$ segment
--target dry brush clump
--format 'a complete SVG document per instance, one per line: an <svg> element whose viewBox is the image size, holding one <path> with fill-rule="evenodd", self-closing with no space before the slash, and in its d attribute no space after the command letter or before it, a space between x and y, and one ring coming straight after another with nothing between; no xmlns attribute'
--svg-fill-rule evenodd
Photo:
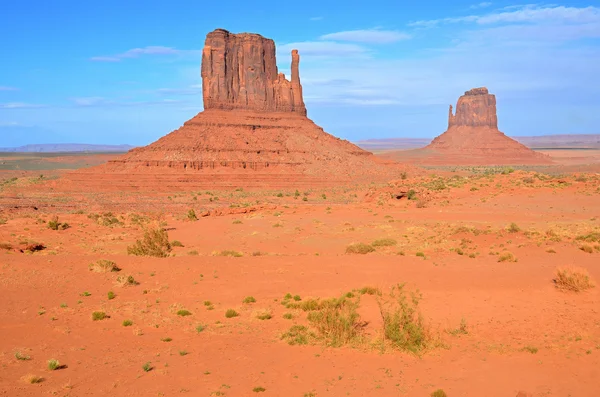
<svg viewBox="0 0 600 397"><path fill-rule="evenodd" d="M89 270L95 272L99 273L116 272L121 270L118 267L115 262L109 260L101 259L89 265Z"/></svg>
<svg viewBox="0 0 600 397"><path fill-rule="evenodd" d="M556 269L556 278L553 280L557 289L568 291L578 292L593 288L595 284L586 269L578 267L564 267Z"/></svg>
<svg viewBox="0 0 600 397"><path fill-rule="evenodd" d="M375 248L371 245L363 243L356 243L349 245L346 249L346 254L367 254L375 251Z"/></svg>
<svg viewBox="0 0 600 397"><path fill-rule="evenodd" d="M160 227L148 229L144 232L143 240L137 240L134 245L128 247L127 251L129 255L141 256L164 257L168 256L172 249L171 244L170 244L167 231Z"/></svg>
<svg viewBox="0 0 600 397"><path fill-rule="evenodd" d="M369 347L376 345L384 349L388 347L401 351L419 354L437 345L437 339L434 334L426 324L418 308L421 297L418 292L406 293L403 284L394 286L389 294L383 295L379 290L373 289L373 293L378 304L383 325L376 340L370 340L364 331L368 323L362 321L358 312L361 298L365 293L358 291L347 293L338 298L320 299L309 299L299 302L293 302L284 299L284 304L287 308L300 309L307 312L308 325L295 324L281 337L291 345L319 342L331 347L339 347L347 345Z"/></svg>

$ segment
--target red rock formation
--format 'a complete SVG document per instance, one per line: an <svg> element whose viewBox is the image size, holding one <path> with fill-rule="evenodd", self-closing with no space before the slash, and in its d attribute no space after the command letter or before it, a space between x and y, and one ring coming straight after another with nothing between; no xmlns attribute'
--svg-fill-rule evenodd
<svg viewBox="0 0 600 397"><path fill-rule="evenodd" d="M306 117L299 74L299 55L297 50L292 50L291 81L277 71L274 42L256 34L235 34L219 29L208 33L202 59L203 96L205 110L186 122L183 126L148 146L134 149L125 155L102 166L76 172L70 176L74 186L90 187L94 189L119 188L151 189L187 189L203 187L278 187L325 186L353 181L384 181L398 177L401 170L394 166L388 166L368 152L346 141L330 135Z"/></svg>
<svg viewBox="0 0 600 397"><path fill-rule="evenodd" d="M496 100L495 96L489 93L487 88L483 87L466 91L464 95L459 98L456 108L456 114L452 114L452 106L450 105L448 124L448 130L436 138L425 148L433 152L423 159L424 163L429 162L455 164L481 165L506 164L546 164L552 162L548 156L533 151L502 133L497 127Z"/></svg>
<svg viewBox="0 0 600 397"><path fill-rule="evenodd" d="M247 110L293 112L306 115L306 110L302 96L302 89L299 76L299 57L297 49L292 51L291 82L287 80L283 74L278 72L275 55L275 45L273 40L265 38L257 34L234 34L222 29L217 29L207 35L203 51L202 64L203 97L205 109L242 109Z"/></svg>
<svg viewBox="0 0 600 397"><path fill-rule="evenodd" d="M495 96L488 93L488 89L484 87L466 91L464 95L459 98L456 109L456 115L452 115L452 104L450 107L448 125L449 129L454 126L470 126L474 127L481 126L485 126L497 129L496 100Z"/></svg>

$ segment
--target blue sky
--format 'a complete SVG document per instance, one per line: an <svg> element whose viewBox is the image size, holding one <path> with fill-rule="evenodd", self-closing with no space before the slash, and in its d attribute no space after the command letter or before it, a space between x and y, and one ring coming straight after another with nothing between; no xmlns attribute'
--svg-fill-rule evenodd
<svg viewBox="0 0 600 397"><path fill-rule="evenodd" d="M301 56L300 72L309 116L331 134L350 140L391 137L434 137L446 129L448 106L470 87L487 86L497 97L500 129L509 135L531 135L577 133L600 133L600 7L596 0L530 4L507 1L475 2L462 0L417 2L383 1L344 1L258 2L230 0L226 2L129 0L95 2L63 0L52 1L2 1L0 84L0 147L36 143L82 142L144 145L177 128L202 109L200 63L205 34L218 27L235 32L255 32L276 40L279 68L289 76L290 50L297 47Z"/></svg>

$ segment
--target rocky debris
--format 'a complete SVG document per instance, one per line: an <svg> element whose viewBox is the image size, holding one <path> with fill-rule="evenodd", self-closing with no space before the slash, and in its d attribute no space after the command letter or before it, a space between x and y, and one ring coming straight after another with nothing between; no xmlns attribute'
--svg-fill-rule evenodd
<svg viewBox="0 0 600 397"><path fill-rule="evenodd" d="M495 96L489 93L487 88L483 87L479 88L475 88L465 92L459 99L456 106L456 115L452 114L452 105L450 105L449 113L448 128L455 126L470 126L474 127L481 126L487 126L493 128L497 128L496 100Z"/></svg>
<svg viewBox="0 0 600 397"><path fill-rule="evenodd" d="M203 52L201 73L202 74L204 109L240 109L271 112L294 112L306 116L306 110L303 100L299 72L299 62L300 58L297 50L292 50L291 81L287 80L283 73L277 72L275 44L273 40L265 38L260 35L246 33L234 34L222 29L217 29L207 35Z"/></svg>

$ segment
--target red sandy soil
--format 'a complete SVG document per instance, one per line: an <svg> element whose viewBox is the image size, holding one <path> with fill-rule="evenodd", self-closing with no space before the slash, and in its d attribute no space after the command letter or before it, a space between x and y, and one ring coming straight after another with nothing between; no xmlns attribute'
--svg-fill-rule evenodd
<svg viewBox="0 0 600 397"><path fill-rule="evenodd" d="M427 396L440 387L450 396L515 396L520 389L537 396L592 396L600 394L600 297L598 287L579 293L558 291L553 282L556 267L574 265L585 268L596 282L600 281L600 244L576 239L600 229L600 177L592 175L547 176L519 171L505 175L447 173L444 178L411 174L391 184L305 191L295 198L294 190L252 191L175 192L113 193L72 196L51 190L53 182L7 186L0 191L0 242L12 245L13 249L0 249L0 364L0 388L6 396L62 395L165 396L184 394L199 396ZM420 309L430 331L443 342L418 355L387 348L383 354L376 345L327 347L320 343L290 346L280 336L294 324L308 324L306 312L287 309L280 302L286 293L308 297L337 297L351 290L374 285L385 293L397 282L422 293ZM165 221L170 240L180 240L184 247L175 247L169 258L128 257L126 248L143 235L143 226ZM367 339L377 339L382 323L374 296L363 295L358 309ZM350 244L390 237L398 243L365 255L344 254ZM112 273L93 273L87 265L100 259L111 259L123 270ZM88 215L110 208L120 223L112 227L101 225ZM45 226L54 214L72 227L54 232ZM47 248L29 255L18 250L31 242L43 243ZM419 200L394 199L392 193L414 189ZM140 285L120 287L115 280L131 274ZM21 378L29 373L45 378L40 384L28 384ZM504 250L513 253L518 262L498 262ZM49 372L46 361L56 358L64 368ZM91 313L102 309L110 318L92 322ZM149 217L142 226L130 220L132 212ZM215 256L221 250L238 250L242 257ZM463 318L467 325L467 334L452 334ZM257 311L271 309L272 319L258 320ZM186 221L187 209L195 208L199 221ZM21 202L35 203L39 210L11 205ZM224 312L233 307L241 316L227 319ZM193 314L184 318L174 313L183 307ZM31 360L16 360L15 352L30 356ZM256 303L242 304L245 296L256 297ZM116 299L107 300L107 291L115 291ZM148 361L153 369L148 373L141 368ZM513 221L521 231L506 230ZM208 310L203 301L211 301L215 310ZM134 323L128 328L121 324L127 318ZM283 313L293 313L293 320L283 319ZM200 323L206 327L200 334L195 329ZM264 393L253 393L255 387L264 387ZM592 254L579 249L589 244Z"/></svg>

